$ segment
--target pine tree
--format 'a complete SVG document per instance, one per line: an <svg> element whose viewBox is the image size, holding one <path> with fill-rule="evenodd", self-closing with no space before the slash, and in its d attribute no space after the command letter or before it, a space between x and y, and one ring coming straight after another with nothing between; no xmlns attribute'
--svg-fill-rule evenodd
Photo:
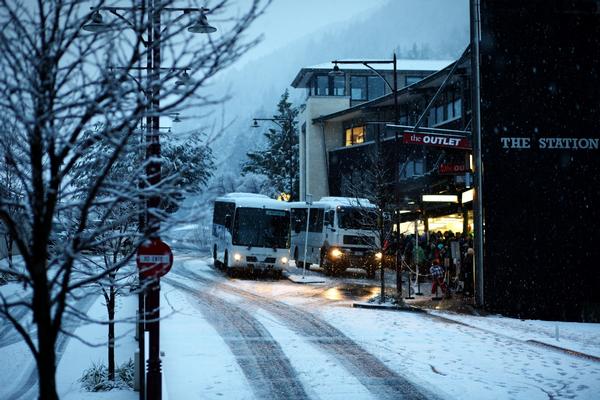
<svg viewBox="0 0 600 400"><path fill-rule="evenodd" d="M277 107L277 114L273 116L273 121L278 127L269 129L264 135L267 141L264 148L246 153L249 160L242 165L242 174L253 173L264 175L268 178L273 189L273 194L287 193L291 195L291 200L298 199L299 185L299 149L298 132L295 119L299 113L289 100L289 93L287 89L282 95Z"/></svg>

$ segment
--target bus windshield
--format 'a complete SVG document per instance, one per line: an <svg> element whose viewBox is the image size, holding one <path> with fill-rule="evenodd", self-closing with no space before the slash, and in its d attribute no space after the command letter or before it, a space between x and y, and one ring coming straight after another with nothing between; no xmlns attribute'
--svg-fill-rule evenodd
<svg viewBox="0 0 600 400"><path fill-rule="evenodd" d="M338 223L340 228L345 229L366 229L370 230L376 228L377 224L377 213L373 210L357 207L338 207Z"/></svg>
<svg viewBox="0 0 600 400"><path fill-rule="evenodd" d="M288 211L282 210L263 209L255 208L238 208L236 211L232 241L234 245L239 245L255 247L284 248L288 248L288 238L290 217Z"/></svg>

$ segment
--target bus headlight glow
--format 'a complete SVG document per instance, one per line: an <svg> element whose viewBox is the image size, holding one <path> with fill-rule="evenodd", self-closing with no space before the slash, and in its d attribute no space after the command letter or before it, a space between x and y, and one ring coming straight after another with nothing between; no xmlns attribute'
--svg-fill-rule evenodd
<svg viewBox="0 0 600 400"><path fill-rule="evenodd" d="M342 256L343 255L342 251L336 248L335 248L331 250L330 255L335 258L338 258Z"/></svg>
<svg viewBox="0 0 600 400"><path fill-rule="evenodd" d="M289 260L288 259L287 257L282 257L281 259L281 263L283 264L287 264Z"/></svg>
<svg viewBox="0 0 600 400"><path fill-rule="evenodd" d="M378 252L375 254L375 258L378 260L381 260L382 258L382 252Z"/></svg>
<svg viewBox="0 0 600 400"><path fill-rule="evenodd" d="M241 254L237 253L235 253L234 256L234 260L237 261L241 261L242 257Z"/></svg>

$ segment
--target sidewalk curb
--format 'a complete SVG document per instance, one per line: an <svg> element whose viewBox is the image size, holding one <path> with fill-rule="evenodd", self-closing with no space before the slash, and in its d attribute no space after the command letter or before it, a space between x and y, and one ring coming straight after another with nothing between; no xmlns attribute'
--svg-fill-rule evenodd
<svg viewBox="0 0 600 400"><path fill-rule="evenodd" d="M410 312L415 313L422 313L426 314L427 312L417 307L412 306L408 305L404 307L400 307L395 305L385 304L370 303L360 302L354 302L352 305L353 308L374 309L390 311Z"/></svg>

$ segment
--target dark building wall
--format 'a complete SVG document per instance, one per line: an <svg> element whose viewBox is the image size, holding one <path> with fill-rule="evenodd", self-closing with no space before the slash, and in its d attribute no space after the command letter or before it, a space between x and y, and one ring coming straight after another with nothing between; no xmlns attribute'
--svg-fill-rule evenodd
<svg viewBox="0 0 600 400"><path fill-rule="evenodd" d="M494 310L527 318L580 320L598 318L600 269L600 152L597 148L573 149L574 144L591 147L600 137L600 8L598 1L518 0L481 0L481 69L483 192L485 229L484 260L484 292L486 305ZM558 142L548 138L564 138ZM554 148L559 142L563 148Z"/></svg>

